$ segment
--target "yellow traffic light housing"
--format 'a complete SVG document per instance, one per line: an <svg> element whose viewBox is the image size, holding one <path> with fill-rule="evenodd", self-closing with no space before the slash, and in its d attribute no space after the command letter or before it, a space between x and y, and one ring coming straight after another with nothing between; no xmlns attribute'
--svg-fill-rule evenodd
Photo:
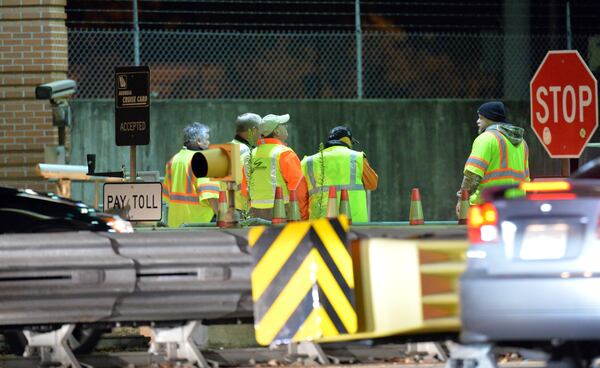
<svg viewBox="0 0 600 368"><path fill-rule="evenodd" d="M192 168L193 172L196 177L208 177L217 180L239 184L241 183L242 179L240 148L239 144L230 143L224 144L214 144L209 146L209 149L197 152L192 159Z"/></svg>
<svg viewBox="0 0 600 368"><path fill-rule="evenodd" d="M235 209L235 191L239 189L242 179L242 167L240 153L240 145L232 143L210 145L208 149L198 152L193 155L191 165L194 175L199 178L206 177L227 183L228 201L229 203L227 211L226 219L220 221L227 224L226 227L236 227L239 223L239 217Z"/></svg>

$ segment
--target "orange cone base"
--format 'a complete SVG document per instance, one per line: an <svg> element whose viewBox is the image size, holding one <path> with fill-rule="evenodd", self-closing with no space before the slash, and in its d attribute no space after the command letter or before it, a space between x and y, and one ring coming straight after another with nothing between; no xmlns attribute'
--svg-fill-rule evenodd
<svg viewBox="0 0 600 368"><path fill-rule="evenodd" d="M411 225L422 225L424 224L424 220L422 219L418 220L410 220L409 223Z"/></svg>
<svg viewBox="0 0 600 368"><path fill-rule="evenodd" d="M238 226L238 222L236 221L217 221L217 227L222 228L233 228Z"/></svg>
<svg viewBox="0 0 600 368"><path fill-rule="evenodd" d="M273 218L271 221L272 224L274 225L279 224L283 224L287 222L287 219L283 218Z"/></svg>

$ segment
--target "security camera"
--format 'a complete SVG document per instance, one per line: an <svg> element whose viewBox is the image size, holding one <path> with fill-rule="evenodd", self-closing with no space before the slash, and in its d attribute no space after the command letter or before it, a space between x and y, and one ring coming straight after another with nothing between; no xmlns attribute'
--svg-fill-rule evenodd
<svg viewBox="0 0 600 368"><path fill-rule="evenodd" d="M35 92L37 99L46 100L53 100L61 98L66 98L70 96L76 92L76 82L70 79L66 79L43 84L37 86Z"/></svg>

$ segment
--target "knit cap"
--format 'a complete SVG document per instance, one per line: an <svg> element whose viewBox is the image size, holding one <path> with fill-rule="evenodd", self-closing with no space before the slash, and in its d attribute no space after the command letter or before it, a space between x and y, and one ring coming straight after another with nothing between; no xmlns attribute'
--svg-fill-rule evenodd
<svg viewBox="0 0 600 368"><path fill-rule="evenodd" d="M504 104L499 101L490 101L492 102L487 102L483 104L478 108L477 113L482 116L494 122L502 123L506 122L505 109Z"/></svg>

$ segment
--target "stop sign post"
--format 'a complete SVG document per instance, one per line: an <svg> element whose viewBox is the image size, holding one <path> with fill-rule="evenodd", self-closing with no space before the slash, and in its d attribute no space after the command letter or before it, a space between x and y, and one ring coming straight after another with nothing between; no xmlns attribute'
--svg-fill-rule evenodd
<svg viewBox="0 0 600 368"><path fill-rule="evenodd" d="M578 158L597 128L598 124L597 89L597 81L577 51L571 50L563 51L549 51L536 72L530 83L531 127L551 158Z"/></svg>

